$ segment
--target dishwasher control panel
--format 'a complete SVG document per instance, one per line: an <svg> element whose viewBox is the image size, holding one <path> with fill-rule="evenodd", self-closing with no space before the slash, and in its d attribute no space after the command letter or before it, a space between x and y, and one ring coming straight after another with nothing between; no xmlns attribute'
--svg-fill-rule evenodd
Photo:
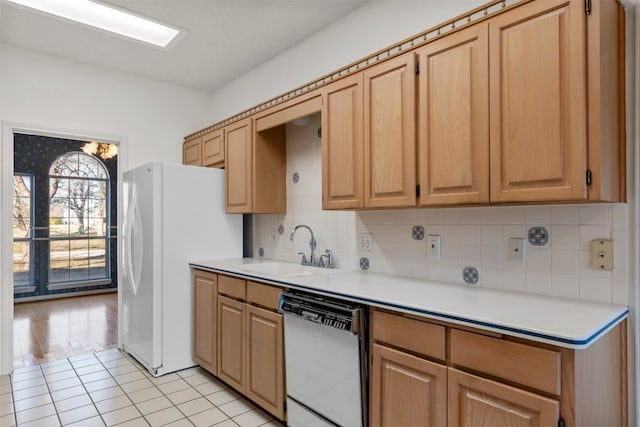
<svg viewBox="0 0 640 427"><path fill-rule="evenodd" d="M297 316L309 321L333 328L347 331L357 335L360 331L359 323L362 309L359 305L348 302L320 296L292 291L281 292L279 307L279 311L284 314Z"/></svg>

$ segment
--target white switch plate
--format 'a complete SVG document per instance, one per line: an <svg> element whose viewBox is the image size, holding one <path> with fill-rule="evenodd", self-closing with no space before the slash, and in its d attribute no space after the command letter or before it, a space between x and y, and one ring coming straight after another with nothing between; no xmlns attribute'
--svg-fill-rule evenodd
<svg viewBox="0 0 640 427"><path fill-rule="evenodd" d="M525 257L525 253L526 247L524 238L510 238L509 241L509 258L508 256L509 261L514 262L524 263Z"/></svg>
<svg viewBox="0 0 640 427"><path fill-rule="evenodd" d="M601 270L613 270L613 241L604 239L597 239L591 241L592 263L592 267Z"/></svg>
<svg viewBox="0 0 640 427"><path fill-rule="evenodd" d="M373 240L372 233L368 233L364 232L360 233L359 244L360 251L373 252Z"/></svg>
<svg viewBox="0 0 640 427"><path fill-rule="evenodd" d="M427 251L429 257L441 257L441 237L438 235L427 235Z"/></svg>

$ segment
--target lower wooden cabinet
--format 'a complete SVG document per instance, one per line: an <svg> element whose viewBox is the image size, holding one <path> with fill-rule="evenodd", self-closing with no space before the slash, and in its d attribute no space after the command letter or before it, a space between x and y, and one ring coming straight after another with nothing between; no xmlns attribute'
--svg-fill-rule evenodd
<svg viewBox="0 0 640 427"><path fill-rule="evenodd" d="M544 426L627 425L626 368L625 360L626 338L626 320L585 349L573 350L475 329L470 329L443 322L434 322L413 316L373 309L371 313L370 404L371 426L445 426L454 427L477 426Z"/></svg>
<svg viewBox="0 0 640 427"><path fill-rule="evenodd" d="M194 305L194 322L193 359L205 369L213 374L217 374L217 333L216 329L217 305L217 275L213 273L197 270L193 270L193 277Z"/></svg>
<svg viewBox="0 0 640 427"><path fill-rule="evenodd" d="M193 358L202 368L215 375L280 420L286 420L285 405L284 339L283 316L276 312L281 288L247 281L241 279L194 269L193 276L194 298L194 337Z"/></svg>
<svg viewBox="0 0 640 427"><path fill-rule="evenodd" d="M281 314L247 304L246 311L246 387L245 391L247 396L262 407L280 419L284 418L284 357L283 334L283 318Z"/></svg>
<svg viewBox="0 0 640 427"><path fill-rule="evenodd" d="M559 404L557 400L551 399L510 386L449 368L448 373L448 401L449 405L448 426L507 426L538 427L558 425L559 413Z"/></svg>
<svg viewBox="0 0 640 427"><path fill-rule="evenodd" d="M242 302L219 295L218 300L218 377L240 392L244 392L245 378L245 341L244 336L245 332L246 304Z"/></svg>
<svg viewBox="0 0 640 427"><path fill-rule="evenodd" d="M447 401L446 397L447 383L447 366L431 362L407 353L378 344L374 344L372 349L371 396L371 426L446 426L447 412Z"/></svg>

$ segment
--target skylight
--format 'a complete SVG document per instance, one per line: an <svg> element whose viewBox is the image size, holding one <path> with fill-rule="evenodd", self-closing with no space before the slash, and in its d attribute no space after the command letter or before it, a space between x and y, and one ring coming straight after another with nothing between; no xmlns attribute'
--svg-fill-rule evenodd
<svg viewBox="0 0 640 427"><path fill-rule="evenodd" d="M164 48L179 34L179 30L104 5L87 0L5 0L7 1L94 27Z"/></svg>

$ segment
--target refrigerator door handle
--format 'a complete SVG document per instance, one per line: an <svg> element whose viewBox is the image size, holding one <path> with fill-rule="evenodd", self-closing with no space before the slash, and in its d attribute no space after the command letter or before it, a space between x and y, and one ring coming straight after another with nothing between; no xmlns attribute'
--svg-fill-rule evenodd
<svg viewBox="0 0 640 427"><path fill-rule="evenodd" d="M128 274L130 279L133 295L137 295L139 287L142 263L140 262L140 258L143 254L142 249L143 242L139 239L134 239L135 229L140 229L142 226L141 218L136 198L133 196L127 220L128 227L125 228L125 239L127 246L125 252L127 255Z"/></svg>

